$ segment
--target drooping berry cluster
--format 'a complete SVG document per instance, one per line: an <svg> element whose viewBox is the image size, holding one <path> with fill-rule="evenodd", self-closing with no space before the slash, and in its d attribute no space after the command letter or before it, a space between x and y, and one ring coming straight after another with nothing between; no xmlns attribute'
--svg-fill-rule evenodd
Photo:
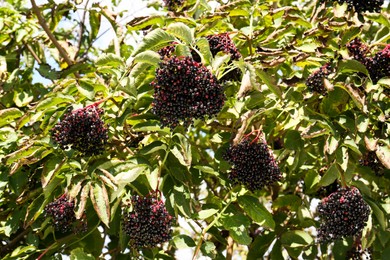
<svg viewBox="0 0 390 260"><path fill-rule="evenodd" d="M370 209L367 203L363 199L358 189L354 187L349 188L342 188L338 191L333 193L322 200L318 206L317 210L322 221L322 222L318 230L318 238L320 242L330 242L345 237L359 235L365 226L370 213Z"/></svg>
<svg viewBox="0 0 390 260"><path fill-rule="evenodd" d="M366 44L362 42L360 38L356 38L346 44L346 46L348 50L355 60L356 60L362 63L362 64L366 64L367 62L367 55L369 52L369 48Z"/></svg>
<svg viewBox="0 0 390 260"><path fill-rule="evenodd" d="M46 216L52 217L52 222L56 231L61 231L59 232L65 233L72 230L73 224L76 220L74 209L74 203L68 200L68 199L65 195L61 196L61 197L45 206L45 212Z"/></svg>
<svg viewBox="0 0 390 260"><path fill-rule="evenodd" d="M376 53L374 57L369 59L367 62L366 66L369 72L372 81L375 85L381 78L386 77L390 77L390 44L388 44L383 50L377 53Z"/></svg>
<svg viewBox="0 0 390 260"><path fill-rule="evenodd" d="M370 168L374 171L377 176L382 176L384 173L384 167L381 163L377 156L375 151L368 151L368 152L363 155L363 156L359 161L360 165L369 167Z"/></svg>
<svg viewBox="0 0 390 260"><path fill-rule="evenodd" d="M183 121L185 127L189 126L195 119L203 119L207 116L211 117L215 115L220 111L224 104L225 98L222 87L218 83L214 75L202 64L195 61L190 57L185 57L179 58L175 56L161 61L156 71L156 75L155 79L151 84L154 88L153 113L159 117L162 125L171 127L172 129L178 125L180 121Z"/></svg>
<svg viewBox="0 0 390 260"><path fill-rule="evenodd" d="M319 93L323 95L326 95L327 91L324 81L327 75L331 74L331 65L328 63L324 65L319 69L315 71L307 78L306 83L307 86L311 92L315 92Z"/></svg>
<svg viewBox="0 0 390 260"><path fill-rule="evenodd" d="M268 186L281 179L281 172L270 150L266 144L257 140L257 138L251 141L245 139L236 145L230 145L227 151L224 155L224 159L228 161L232 166L229 177L233 184L244 184L248 189L253 191L262 189L264 186Z"/></svg>
<svg viewBox="0 0 390 260"><path fill-rule="evenodd" d="M176 11L178 7L182 6L184 2L184 0L163 0L163 1L165 5L168 9L170 11Z"/></svg>
<svg viewBox="0 0 390 260"><path fill-rule="evenodd" d="M209 43L211 53L214 56L219 52L221 51L227 54L231 55L232 60L238 60L241 56L240 52L238 50L235 45L231 40L228 33L221 33L223 34L212 35L206 36L207 39Z"/></svg>
<svg viewBox="0 0 390 260"><path fill-rule="evenodd" d="M103 114L103 110L94 105L75 110L65 115L64 119L55 125L51 131L52 136L62 149L67 149L70 147L77 150L86 155L94 155L102 153L107 142L108 138L108 130L99 116Z"/></svg>
<svg viewBox="0 0 390 260"><path fill-rule="evenodd" d="M172 235L172 229L171 229L173 218L166 210L164 202L154 197L150 197L132 196L131 203L133 207L131 212L124 213L123 224L123 230L130 238L130 245L134 248L148 247L149 248L158 246L161 244L170 240Z"/></svg>
<svg viewBox="0 0 390 260"><path fill-rule="evenodd" d="M348 5L347 10L351 11L352 10L356 12L357 13L371 12L375 12L379 13L381 11L381 7L384 3L384 0L369 0L365 1L359 0L322 0L319 2L336 2L340 5L341 5L345 3Z"/></svg>
<svg viewBox="0 0 390 260"><path fill-rule="evenodd" d="M170 58L173 54L175 50L176 46L175 47L176 43L174 42L169 45L164 47L157 51L161 58L162 59L166 58Z"/></svg>

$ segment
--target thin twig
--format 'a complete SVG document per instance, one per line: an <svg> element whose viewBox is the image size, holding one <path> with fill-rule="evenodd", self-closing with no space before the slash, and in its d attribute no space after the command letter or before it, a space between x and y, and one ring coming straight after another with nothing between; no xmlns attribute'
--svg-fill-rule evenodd
<svg viewBox="0 0 390 260"><path fill-rule="evenodd" d="M85 6L82 18L80 22L79 32L79 36L77 50L74 56L74 60L76 60L78 55L79 55L82 43L83 36L85 27L85 21L86 17L87 9L89 2L89 0L87 0Z"/></svg>
<svg viewBox="0 0 390 260"><path fill-rule="evenodd" d="M70 66L74 63L73 62L69 57L68 54L64 48L62 47L53 34L50 30L43 17L41 13L39 8L36 3L35 0L31 0L32 7L33 11L34 12L38 19L39 24L41 25L43 29L46 33L54 45L58 50L60 54L64 59L66 63Z"/></svg>
<svg viewBox="0 0 390 260"><path fill-rule="evenodd" d="M27 48L34 58L38 63L38 64L42 64L42 63L41 59L40 59L32 48L28 43L24 43Z"/></svg>

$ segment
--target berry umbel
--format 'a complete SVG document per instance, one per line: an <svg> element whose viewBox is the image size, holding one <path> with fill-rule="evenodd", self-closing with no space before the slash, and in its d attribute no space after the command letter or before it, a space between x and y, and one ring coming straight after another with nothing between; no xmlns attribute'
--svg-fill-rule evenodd
<svg viewBox="0 0 390 260"><path fill-rule="evenodd" d="M65 194L56 200L48 204L45 208L45 212L46 216L52 217L52 222L54 227L56 231L61 231L59 232L65 233L72 230L73 223L76 221L76 218L74 210L74 203L68 200Z"/></svg>
<svg viewBox="0 0 390 260"><path fill-rule="evenodd" d="M195 61L190 57L185 57L179 58L173 55L171 58L165 59L160 63L156 71L156 75L155 79L150 85L154 87L153 113L159 117L163 127L168 126L173 130L182 120L185 127L189 126L196 119L204 119L206 116L211 117L219 113L224 104L225 96L222 88L218 83L216 77L202 64Z"/></svg>
<svg viewBox="0 0 390 260"><path fill-rule="evenodd" d="M231 40L228 33L221 33L223 34L212 35L206 36L207 39L209 43L211 53L214 56L219 52L221 51L226 54L230 54L233 61L234 60L238 60L241 56L235 45Z"/></svg>
<svg viewBox="0 0 390 260"><path fill-rule="evenodd" d="M367 62L368 61L367 54L369 54L369 48L366 44L362 42L360 38L355 38L346 45L347 48L349 52L353 57L356 60L360 62L365 65Z"/></svg>
<svg viewBox="0 0 390 260"><path fill-rule="evenodd" d="M331 74L331 65L328 63L324 65L319 69L315 71L307 78L306 83L307 86L311 92L316 92L325 95L327 92L324 81L326 77L330 74Z"/></svg>
<svg viewBox="0 0 390 260"><path fill-rule="evenodd" d="M248 140L248 136L235 145L230 145L227 151L224 155L224 159L228 161L232 166L230 171L229 178L232 181L233 185L238 184L242 184L252 191L261 189L265 186L268 186L281 179L281 172L273 156L271 151L265 143L259 140L258 136L252 140Z"/></svg>
<svg viewBox="0 0 390 260"><path fill-rule="evenodd" d="M152 197L151 196L143 197L137 195L132 197L131 201L132 207L132 211L124 213L123 222L123 230L130 238L130 245L134 248L140 248L145 247L149 248L156 247L170 240L172 236L171 225L172 227L173 218L166 210L164 202L156 198L156 196Z"/></svg>
<svg viewBox="0 0 390 260"><path fill-rule="evenodd" d="M375 85L381 78L386 77L390 77L390 44L388 44L383 50L377 53L376 53L374 57L368 60L366 66L369 72L372 81Z"/></svg>
<svg viewBox="0 0 390 260"><path fill-rule="evenodd" d="M67 149L71 147L86 155L96 155L102 153L107 142L108 138L108 130L99 116L103 114L103 110L97 107L97 103L92 105L79 109L73 111L65 115L64 119L56 124L51 131L52 136L55 142L58 143L61 149Z"/></svg>
<svg viewBox="0 0 390 260"><path fill-rule="evenodd" d="M360 235L367 222L370 213L370 209L367 203L363 199L359 191L355 186L350 188L342 188L338 191L333 193L321 201L318 206L317 210L322 221L318 230L318 238L320 242L328 242L340 239L344 237Z"/></svg>

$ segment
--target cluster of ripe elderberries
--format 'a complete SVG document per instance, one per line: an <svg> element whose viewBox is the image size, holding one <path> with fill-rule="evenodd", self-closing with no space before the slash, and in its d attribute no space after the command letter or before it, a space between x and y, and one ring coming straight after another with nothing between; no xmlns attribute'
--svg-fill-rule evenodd
<svg viewBox="0 0 390 260"><path fill-rule="evenodd" d="M136 195L131 197L131 204L132 208L131 212L127 206L123 215L123 230L130 238L130 245L134 248L142 248L144 247L149 248L158 246L170 240L172 236L172 228L173 218L167 211L164 202L157 198L157 191L156 194L151 194L145 197Z"/></svg>
<svg viewBox="0 0 390 260"><path fill-rule="evenodd" d="M366 12L375 12L379 13L381 10L381 6L384 4L384 0L368 0L364 1L358 0L321 0L320 3L327 2L336 2L340 5L344 4L345 2L347 5L347 10L349 11L353 11L360 14Z"/></svg>
<svg viewBox="0 0 390 260"><path fill-rule="evenodd" d="M347 48L350 53L353 57L355 59L365 65L369 73L371 80L375 85L381 78L390 76L390 43L382 50L376 53L373 57L369 57L369 47L358 38L355 38L347 44Z"/></svg>
<svg viewBox="0 0 390 260"><path fill-rule="evenodd" d="M369 151L365 153L359 161L360 165L369 167L377 176L382 176L384 173L384 167L380 161L375 151Z"/></svg>
<svg viewBox="0 0 390 260"><path fill-rule="evenodd" d="M242 184L252 191L261 190L264 186L268 186L281 179L282 176L277 163L266 143L262 142L258 136L251 140L247 138L252 134L249 134L242 139L238 144L231 144L223 156L225 160L229 162L232 166L229 175L229 179L232 181L233 185L238 184Z"/></svg>
<svg viewBox="0 0 390 260"><path fill-rule="evenodd" d="M318 238L320 242L329 242L343 238L343 237L356 236L360 235L368 220L370 209L367 203L363 199L359 191L355 186L350 188L342 188L323 199L318 205L317 210L322 221L318 230Z"/></svg>
<svg viewBox="0 0 390 260"><path fill-rule="evenodd" d="M217 114L223 107L225 100L225 96L222 88L213 74L203 65L195 61L190 57L180 57L172 56L172 57L161 61L157 69L155 78L151 85L154 89L153 102L152 101L153 113L158 116L163 127L168 126L173 130L182 120L184 127L187 127L192 124L194 119L204 119L206 116L211 117Z"/></svg>
<svg viewBox="0 0 390 260"><path fill-rule="evenodd" d="M315 71L308 77L306 81L306 85L311 92L315 92L319 93L323 95L326 95L327 91L324 81L328 75L330 75L332 71L332 66L328 63L324 65L319 69Z"/></svg>
<svg viewBox="0 0 390 260"><path fill-rule="evenodd" d="M71 147L74 149L79 151L87 156L100 154L104 151L104 147L107 143L108 137L108 130L104 123L99 116L103 114L103 109L98 108L96 104L91 105L80 109L78 109L66 114L64 118L51 129L51 134L55 142L58 143L61 149L67 149Z"/></svg>
<svg viewBox="0 0 390 260"><path fill-rule="evenodd" d="M237 48L230 38L228 33L220 33L222 34L211 35L205 36L208 41L212 55L215 56L218 52L222 52L226 54L230 54L232 60L239 60L241 57L241 55Z"/></svg>
<svg viewBox="0 0 390 260"><path fill-rule="evenodd" d="M76 216L74 210L75 206L73 201L69 201L65 194L56 200L46 205L44 210L46 216L52 217L52 223L56 231L61 231L59 232L65 233L73 230L75 233L86 232L87 228L87 223L85 215L77 222Z"/></svg>
<svg viewBox="0 0 390 260"><path fill-rule="evenodd" d="M184 1L185 0L163 0L165 6L165 8L166 6L169 11L176 11L177 9L178 8L183 5Z"/></svg>

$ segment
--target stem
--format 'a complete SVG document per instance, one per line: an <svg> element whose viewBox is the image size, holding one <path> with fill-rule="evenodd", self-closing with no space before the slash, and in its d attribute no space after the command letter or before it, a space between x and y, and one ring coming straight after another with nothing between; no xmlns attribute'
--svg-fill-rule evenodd
<svg viewBox="0 0 390 260"><path fill-rule="evenodd" d="M69 57L68 54L64 48L62 47L53 34L50 30L43 17L40 12L40 10L35 1L36 0L31 0L32 7L33 11L37 17L38 19L39 24L41 25L43 29L46 33L54 45L58 50L60 54L64 59L66 63L70 66L74 63L73 62Z"/></svg>
<svg viewBox="0 0 390 260"><path fill-rule="evenodd" d="M348 186L346 182L344 172L340 165L337 163L336 162L336 167L337 167L340 173L342 187L345 188L349 187Z"/></svg>
<svg viewBox="0 0 390 260"><path fill-rule="evenodd" d="M234 247L234 241L230 235L227 239L228 240L228 244L226 250L226 260L232 260L233 251Z"/></svg>
<svg viewBox="0 0 390 260"><path fill-rule="evenodd" d="M74 56L74 60L76 60L77 56L79 55L82 43L83 36L85 27L85 22L87 10L87 7L89 3L89 0L87 0L85 6L85 8L83 14L81 22L80 20L79 36L77 50Z"/></svg>
<svg viewBox="0 0 390 260"><path fill-rule="evenodd" d="M25 229L19 234L11 241L7 244L2 246L0 249L0 255L2 255L2 253L6 253L9 250L23 238L30 230L31 229L27 229L29 228Z"/></svg>
<svg viewBox="0 0 390 260"><path fill-rule="evenodd" d="M38 63L38 64L42 64L42 62L38 56L32 48L28 43L24 43L28 50L32 55L34 58Z"/></svg>

